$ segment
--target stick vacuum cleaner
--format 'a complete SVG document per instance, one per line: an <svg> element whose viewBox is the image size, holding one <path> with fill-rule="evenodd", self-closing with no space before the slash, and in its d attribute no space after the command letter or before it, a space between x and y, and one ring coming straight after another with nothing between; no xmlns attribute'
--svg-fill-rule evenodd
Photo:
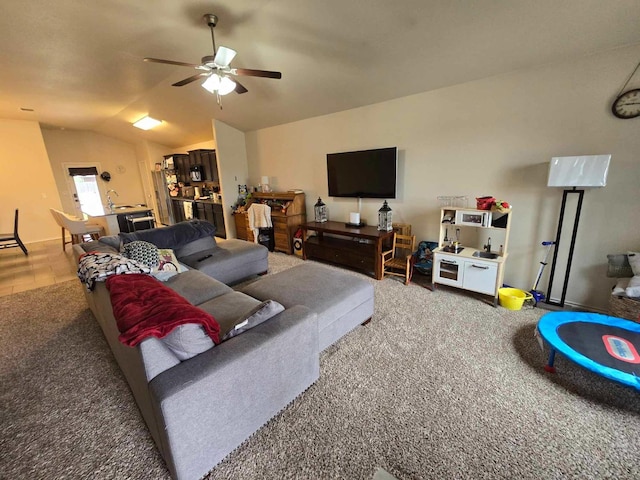
<svg viewBox="0 0 640 480"><path fill-rule="evenodd" d="M540 263L540 266L535 280L531 290L530 291L536 304L541 301L544 301L546 297L544 293L537 290L538 285L543 273L544 269L547 264L551 249L555 245L555 241L545 241L541 244L547 248L544 258Z"/></svg>

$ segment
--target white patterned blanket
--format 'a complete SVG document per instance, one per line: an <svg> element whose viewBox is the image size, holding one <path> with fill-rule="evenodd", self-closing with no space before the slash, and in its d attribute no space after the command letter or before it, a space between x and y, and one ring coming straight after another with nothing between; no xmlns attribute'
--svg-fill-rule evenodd
<svg viewBox="0 0 640 480"><path fill-rule="evenodd" d="M119 274L130 274L134 273L143 274L150 274L151 270L148 266L136 261L114 253L94 252L89 252L80 258L77 274L81 282L86 286L87 290L92 291L95 287L96 282L101 281L105 281L108 276Z"/></svg>

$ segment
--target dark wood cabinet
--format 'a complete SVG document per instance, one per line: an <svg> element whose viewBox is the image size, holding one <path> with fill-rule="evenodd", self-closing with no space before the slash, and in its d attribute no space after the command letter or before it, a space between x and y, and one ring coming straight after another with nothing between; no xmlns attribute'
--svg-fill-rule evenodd
<svg viewBox="0 0 640 480"><path fill-rule="evenodd" d="M172 202L175 223L178 223L186 220L183 203L185 201L181 200L177 200L175 198Z"/></svg>
<svg viewBox="0 0 640 480"><path fill-rule="evenodd" d="M188 166L189 162L189 156L186 154L175 153L164 157L165 159L172 158L174 167L173 172L175 173L177 182L182 182L184 183L188 181L189 170ZM167 171L171 173L171 170Z"/></svg>
<svg viewBox="0 0 640 480"><path fill-rule="evenodd" d="M393 231L378 231L376 227L368 226L357 228L347 227L344 223L328 221L323 223L315 222L306 223L302 227L306 237L303 248L303 258L308 259L316 259L359 270L371 274L378 280L382 280L382 255L383 247L388 248L393 237ZM309 231L315 232L315 236L308 236Z"/></svg>
<svg viewBox="0 0 640 480"><path fill-rule="evenodd" d="M174 214L174 218L176 223L187 220L184 205L185 202L191 202L192 206L193 218L206 221L216 226L216 236L222 238L226 238L226 231L223 213L223 206L220 204L199 200L194 200L182 198L172 200Z"/></svg>
<svg viewBox="0 0 640 480"><path fill-rule="evenodd" d="M186 154L178 153L165 156L165 158L173 157L174 170L178 181L188 185L193 183L197 184L200 182L192 182L191 177L191 167L197 165L201 165L203 174L201 182L210 182L218 184L219 180L217 165L216 151L212 149L198 149L190 151Z"/></svg>
<svg viewBox="0 0 640 480"><path fill-rule="evenodd" d="M189 160L189 167L196 165L202 165L203 169L203 177L202 181L219 183L219 179L217 167L216 151L209 149L196 149L188 152ZM189 176L189 172L187 172L187 176Z"/></svg>
<svg viewBox="0 0 640 480"><path fill-rule="evenodd" d="M255 241L254 240L253 232L249 228L248 214L245 210L241 212L235 212L233 215L235 221L236 233L236 237L239 239L251 242Z"/></svg>

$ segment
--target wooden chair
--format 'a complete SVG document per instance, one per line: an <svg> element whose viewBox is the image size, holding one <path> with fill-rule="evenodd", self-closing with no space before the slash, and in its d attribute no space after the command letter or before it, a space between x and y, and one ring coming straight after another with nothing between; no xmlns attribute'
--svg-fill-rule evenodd
<svg viewBox="0 0 640 480"><path fill-rule="evenodd" d="M9 248L20 247L25 255L28 255L28 251L24 244L21 240L18 233L18 225L19 213L18 209L15 209L14 224L14 229L12 233L0 233L0 249Z"/></svg>
<svg viewBox="0 0 640 480"><path fill-rule="evenodd" d="M393 223L392 226L394 232L401 235L410 236L412 233L412 228L411 224L401 223Z"/></svg>
<svg viewBox="0 0 640 480"><path fill-rule="evenodd" d="M395 233L394 234L391 250L382 252L383 275L393 275L405 278L405 285L408 285L411 279L412 268L411 261L411 257L415 247L416 237L413 235L403 235Z"/></svg>
<svg viewBox="0 0 640 480"><path fill-rule="evenodd" d="M71 243L71 240L67 241L66 238L66 232L62 217L63 214L64 213L50 207L50 212L58 225L61 229L61 240L63 251L65 251L67 243Z"/></svg>

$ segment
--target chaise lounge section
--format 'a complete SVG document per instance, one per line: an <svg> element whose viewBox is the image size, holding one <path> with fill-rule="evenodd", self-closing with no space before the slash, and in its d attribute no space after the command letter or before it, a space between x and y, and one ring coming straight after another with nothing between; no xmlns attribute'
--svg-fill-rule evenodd
<svg viewBox="0 0 640 480"><path fill-rule="evenodd" d="M307 262L285 271L256 280L238 291L211 277L220 274L213 265L224 265L225 278L237 279L256 268L247 269L233 263L246 260L250 256L219 254L201 248L206 242L198 238L177 249L180 259L203 264L200 269L193 268L166 279L159 288L173 290L188 311L194 306L214 318L220 326L220 343L215 344L199 330L199 336L193 334L196 324L178 326L164 338L147 337L134 346L122 344L118 318L121 312L114 284L135 280L136 275L113 275L105 281L97 281L92 290L85 289L86 298L129 385L149 430L173 477L180 480L196 480L205 475L230 453L318 379L320 352L359 325L372 318L374 305L374 290L370 280L328 266ZM140 299L142 309L157 309L138 293L127 298ZM78 258L90 245L85 244L73 246ZM270 313L262 315L266 305L277 305ZM177 312L175 308L160 309L163 317L167 311ZM223 258L219 263L204 260ZM162 244L158 238L145 237ZM166 292L159 297L173 297ZM224 330L234 334L222 336Z"/></svg>

